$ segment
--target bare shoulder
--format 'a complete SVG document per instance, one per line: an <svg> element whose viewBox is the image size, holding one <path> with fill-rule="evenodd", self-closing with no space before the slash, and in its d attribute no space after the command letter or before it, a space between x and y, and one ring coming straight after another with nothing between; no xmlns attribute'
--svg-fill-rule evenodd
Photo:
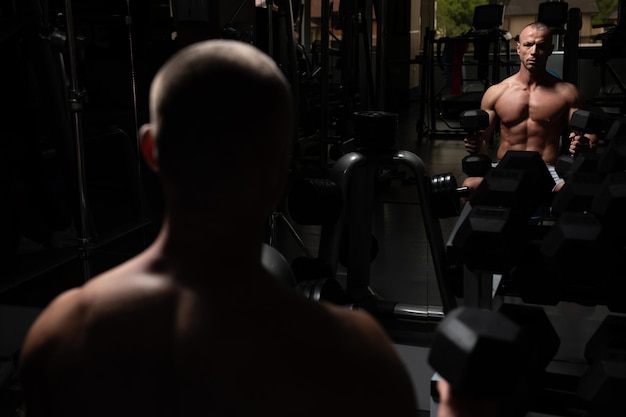
<svg viewBox="0 0 626 417"><path fill-rule="evenodd" d="M324 377L324 384L331 386L337 391L342 392L343 400L351 404L352 410L346 410L347 414L355 414L371 416L380 415L415 416L417 412L417 398L407 368L387 333L377 320L365 311L324 304L322 308L330 314L326 329L315 337L324 339L329 353L324 355L324 363L319 363L319 370L326 366L326 372L330 375L344 375L340 379ZM358 399L368 398L365 402Z"/></svg>
<svg viewBox="0 0 626 417"><path fill-rule="evenodd" d="M29 330L22 346L20 360L20 370L21 382L26 395L31 395L35 389L45 385L49 385L48 380L64 371L71 372L70 365L78 360L83 346L82 330L85 318L89 316L88 308L82 301L81 289L71 289L56 297L47 308L42 311Z"/></svg>
<svg viewBox="0 0 626 417"><path fill-rule="evenodd" d="M499 83L492 85L486 90L483 96L481 104L481 108L486 109L493 109L495 105L499 98L509 91L515 87L514 78L510 77L505 79Z"/></svg>
<svg viewBox="0 0 626 417"><path fill-rule="evenodd" d="M374 318L369 314L362 310L355 310L344 307L328 304L324 304L332 314L334 316L344 324L359 332L361 336L369 339L372 343L379 344L382 346L386 346L391 343L386 332Z"/></svg>
<svg viewBox="0 0 626 417"><path fill-rule="evenodd" d="M578 108L583 106L583 102L584 100L582 94L576 85L572 83L564 81L557 82L555 87L560 96L567 100L570 104L571 108L572 107Z"/></svg>
<svg viewBox="0 0 626 417"><path fill-rule="evenodd" d="M137 321L150 322L144 319L151 314L143 314L136 320L137 312L145 311L151 306L156 320L160 311L165 311L160 307L167 302L169 291L166 286L158 280L136 274L135 268L122 266L119 270L112 270L94 278L81 287L68 290L56 297L42 312L30 328L24 343L22 356L24 361L39 355L47 357L51 360L60 360L62 355L68 358L76 358L90 338L106 339L110 337L116 340L126 333L130 333L136 329ZM116 323L115 327L109 326L108 323Z"/></svg>
<svg viewBox="0 0 626 417"><path fill-rule="evenodd" d="M67 291L58 296L45 308L32 325L25 340L23 348L23 355L34 354L47 350L53 350L54 346L58 344L64 344L71 340L62 340L76 337L78 328L82 327L83 319L88 316L86 305L81 302L81 289L76 288ZM77 346L73 342L70 346Z"/></svg>

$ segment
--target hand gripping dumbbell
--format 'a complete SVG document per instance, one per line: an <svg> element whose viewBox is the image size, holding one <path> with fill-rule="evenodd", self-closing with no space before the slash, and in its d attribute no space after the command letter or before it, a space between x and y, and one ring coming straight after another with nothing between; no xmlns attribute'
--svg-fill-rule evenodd
<svg viewBox="0 0 626 417"><path fill-rule="evenodd" d="M468 136L474 136L486 129L489 125L489 116L486 111L478 109L479 110L468 110L461 113L459 121L460 121L461 128L467 132ZM463 158L462 163L462 171L470 177L484 177L486 173L492 166L492 161L486 154L480 154L477 149L476 153L472 153Z"/></svg>
<svg viewBox="0 0 626 417"><path fill-rule="evenodd" d="M570 121L570 129L578 135L591 134L597 133L601 130L602 124L602 119L598 114L585 110L578 109L572 115ZM575 160L575 156L571 153L566 155L561 155L557 160L555 167L557 174L562 178L567 178L571 170Z"/></svg>
<svg viewBox="0 0 626 417"><path fill-rule="evenodd" d="M498 415L515 416L523 416L531 404L534 392L542 386L542 373L558 349L560 341L543 309L529 306L505 304L498 312L466 307L460 307L448 313L437 329L428 358L429 365L450 384L453 395L460 398L465 397L470 398L497 401Z"/></svg>

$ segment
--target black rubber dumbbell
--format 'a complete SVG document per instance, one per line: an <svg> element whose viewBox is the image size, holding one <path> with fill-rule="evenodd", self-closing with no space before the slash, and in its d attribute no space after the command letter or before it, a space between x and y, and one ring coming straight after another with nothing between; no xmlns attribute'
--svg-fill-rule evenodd
<svg viewBox="0 0 626 417"><path fill-rule="evenodd" d="M587 416L591 417L598 416L609 417L626 415L626 405L622 397L626 391L626 317L615 315L608 315L591 337L586 345L584 355L590 367L581 378L579 383L578 392L581 397L588 402Z"/></svg>
<svg viewBox="0 0 626 417"><path fill-rule="evenodd" d="M600 132L602 127L602 119L598 114L585 110L578 109L573 113L570 119L570 129L578 135L591 134L595 134ZM575 158L575 156L571 154L561 155L557 160L555 167L557 174L562 178L567 178L572 168Z"/></svg>
<svg viewBox="0 0 626 417"><path fill-rule="evenodd" d="M601 156L598 166L599 171L604 174L617 173L626 171L626 117L622 117L613 121L604 138L606 146Z"/></svg>
<svg viewBox="0 0 626 417"><path fill-rule="evenodd" d="M439 218L444 218L455 217L459 215L461 211L461 198L465 197L469 197L469 191L468 187L458 187L456 179L451 173L433 175L427 185L429 190L430 206L433 213Z"/></svg>
<svg viewBox="0 0 626 417"><path fill-rule="evenodd" d="M559 346L559 339L543 310L538 307L505 305L499 312L484 310L463 306L449 312L444 320L438 326L428 358L429 365L443 378L449 383L455 396L495 400L498 405L498 415L517 416L524 415L529 405L527 394L534 390L547 364L551 361Z"/></svg>
<svg viewBox="0 0 626 417"><path fill-rule="evenodd" d="M558 218L552 227L546 232L540 245L540 251L554 275L548 279L558 286L562 301L574 301L586 305L594 305L599 302L601 289L605 285L614 257L619 247L612 244L608 238L602 224L596 216L590 213L564 212ZM588 262L581 261L581 257L595 260Z"/></svg>
<svg viewBox="0 0 626 417"><path fill-rule="evenodd" d="M469 136L473 136L486 129L489 125L489 116L487 112L479 109L480 110L469 110L462 112L459 119L461 128L466 131ZM466 156L462 160L462 171L469 177L483 177L492 165L491 159L486 155L477 152Z"/></svg>
<svg viewBox="0 0 626 417"><path fill-rule="evenodd" d="M499 398L512 391L517 384L517 377L522 371L522 361L517 360L522 356L522 335L521 328L508 318L496 312L472 308L463 306L453 310L439 323L428 357L428 363L439 375L449 382L455 395L491 399Z"/></svg>

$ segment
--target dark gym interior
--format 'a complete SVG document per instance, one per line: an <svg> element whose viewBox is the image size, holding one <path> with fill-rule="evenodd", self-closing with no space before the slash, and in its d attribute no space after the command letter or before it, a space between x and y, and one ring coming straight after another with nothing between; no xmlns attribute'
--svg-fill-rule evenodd
<svg viewBox="0 0 626 417"><path fill-rule="evenodd" d="M16 369L21 341L34 318L55 296L138 254L155 238L163 211L158 178L139 157L136 131L148 118L147 98L150 81L161 64L178 49L199 39L228 38L254 44L274 57L293 86L298 108L298 129L294 134L292 166L284 202L268 220L266 243L278 249L292 268L295 289L307 297L355 305L370 311L391 335L412 376L422 415L433 415L437 396L431 397L432 368L425 358L437 342L436 327L458 306L472 306L541 321L545 372L529 385L542 384L523 414L562 416L626 415L626 408L618 393L625 392L626 269L620 261L626 252L626 86L626 6L619 0L616 21L599 29L593 44L581 47L578 4L555 2L560 7L540 6L560 43L548 64L551 70L579 86L592 110L600 115L600 144L592 178L580 176L578 187L551 203L551 212L517 229L468 230L471 214L460 206L465 131L459 117L464 110L478 109L484 88L513 73L519 65L509 32L501 28L507 7L491 3L476 9L472 30L456 38L437 35L425 2L373 0L311 1L211 1L185 9L185 1L75 0L0 0L0 75L2 107L0 114L0 260L0 416L14 416L22 398ZM536 202L522 183L519 199L493 191L491 216L509 205ZM529 261L518 263L506 251L522 240ZM511 161L529 172L542 174L533 161ZM422 23L414 29L413 20L422 13ZM508 377L517 372L512 359Z"/></svg>

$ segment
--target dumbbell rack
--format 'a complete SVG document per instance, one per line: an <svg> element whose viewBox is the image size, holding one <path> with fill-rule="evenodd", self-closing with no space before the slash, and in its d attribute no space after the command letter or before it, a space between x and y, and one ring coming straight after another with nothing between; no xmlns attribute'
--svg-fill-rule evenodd
<svg viewBox="0 0 626 417"><path fill-rule="evenodd" d="M421 212L426 234L430 247L444 312L448 311L456 307L456 300L444 275L445 249L441 230L430 206L430 198L426 188L424 163L416 154L405 150L386 149L384 150L361 150L344 155L331 168L330 177L341 189L344 203L340 217L331 237L331 248L338 248L344 231L344 225L349 223L347 239L348 247L346 260L347 270L347 292L350 297L356 300L372 295L369 285L370 281L370 261L372 240L371 231L375 201L375 186L380 168L405 166L416 178L416 191L419 197ZM328 256L334 266L338 260L338 249Z"/></svg>
<svg viewBox="0 0 626 417"><path fill-rule="evenodd" d="M612 307L603 297L593 293L593 285L580 287L586 291L564 291L557 294L557 299L553 300L548 287L550 283L543 280L543 275L533 281L540 298L525 297L523 292L513 286L507 287L508 268L494 262L492 269L474 265L473 269L464 265L463 284L464 288L463 305L488 310L498 310L503 303L542 305L561 339L561 346L558 353L548 365L543 383L545 387L534 401L532 410L547 416L567 416L626 415L618 394L613 395L606 392L623 391L626 372L623 359L623 351L614 357L602 358L587 354L594 333L604 319L610 316L624 320L625 312L622 305ZM539 226L532 219L527 226L548 228L540 234L544 243L554 236L550 234L559 226L563 226L564 213L567 209L555 209L560 206L566 206L574 212L573 203L563 203L567 197L568 190L564 188L551 200L551 212L557 218L542 219ZM472 203L467 203L463 209L446 245L452 248L460 226L468 217L472 208ZM575 265L576 272L567 272L567 284L575 286L579 279L577 273L585 270L583 262ZM624 171L619 164L605 162L607 172ZM492 205L475 198L476 207L480 203L495 207L510 205L503 199ZM605 265L608 260L591 255L587 250L585 254L599 264ZM589 218L583 223L572 222L568 224L590 226L596 224ZM611 224L611 228L623 238L623 227ZM604 408L608 403L614 408L619 403L619 409L608 414ZM595 215L611 217L593 204ZM537 245L535 232L526 237ZM596 238L593 242L594 247L602 247L600 240ZM614 361L609 365L598 362L600 359ZM611 141L616 147L619 140L616 134ZM605 149L603 155L608 157L612 149ZM592 275L593 281L599 281L600 275ZM567 180L571 186L576 182L576 178ZM500 278L504 284L496 291ZM556 252L556 248L551 248L550 257ZM517 239L522 237L514 234L511 239ZM612 349L623 345L613 344ZM620 262L616 260L615 265L621 267ZM614 132L620 131L617 124ZM581 239L581 235L576 233L577 239ZM623 335L622 329L618 334Z"/></svg>

